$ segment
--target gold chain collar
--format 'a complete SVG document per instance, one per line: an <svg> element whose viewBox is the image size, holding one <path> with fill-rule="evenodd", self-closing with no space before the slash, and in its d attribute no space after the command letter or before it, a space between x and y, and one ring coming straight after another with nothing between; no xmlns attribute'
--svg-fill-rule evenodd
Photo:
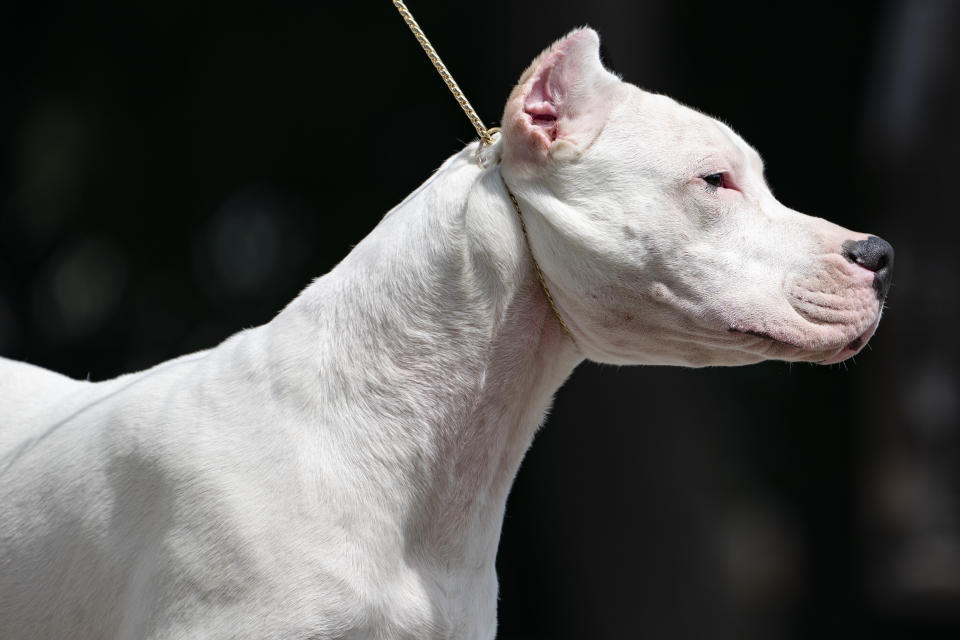
<svg viewBox="0 0 960 640"><path fill-rule="evenodd" d="M393 0L393 3L450 91L478 133L482 145L492 145L499 128L486 128L484 124L461 90L410 12L401 0ZM552 312L562 329L576 346L576 340L559 313L553 298L547 286L540 266L534 255L522 213L517 199L507 184L501 172L500 176L509 198L519 218L522 232L536 272L537 278Z"/></svg>

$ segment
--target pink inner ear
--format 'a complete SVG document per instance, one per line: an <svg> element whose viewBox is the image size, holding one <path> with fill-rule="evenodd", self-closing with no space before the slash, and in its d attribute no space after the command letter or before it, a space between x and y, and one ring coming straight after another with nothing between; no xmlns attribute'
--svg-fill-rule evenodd
<svg viewBox="0 0 960 640"><path fill-rule="evenodd" d="M617 78L604 70L598 56L599 41L596 33L588 29L581 29L573 32L546 51L524 72L519 83L513 90L505 108L503 120L504 142L504 158L506 162L542 161L549 158L555 142L565 140L571 145L557 147L558 153L581 148L590 143L604 126L610 110L611 92L618 84Z"/></svg>
<svg viewBox="0 0 960 640"><path fill-rule="evenodd" d="M524 101L524 111L530 118L531 124L534 128L539 130L549 143L557 139L557 127L558 111L556 98L549 93L548 81L553 70L553 64L544 64L542 70L534 81Z"/></svg>

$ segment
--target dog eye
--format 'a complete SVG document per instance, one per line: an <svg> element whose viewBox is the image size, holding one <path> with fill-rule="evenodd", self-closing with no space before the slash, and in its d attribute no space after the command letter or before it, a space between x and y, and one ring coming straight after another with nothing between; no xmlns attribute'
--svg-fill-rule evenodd
<svg viewBox="0 0 960 640"><path fill-rule="evenodd" d="M726 187L725 173L721 172L702 176L701 178L713 189Z"/></svg>

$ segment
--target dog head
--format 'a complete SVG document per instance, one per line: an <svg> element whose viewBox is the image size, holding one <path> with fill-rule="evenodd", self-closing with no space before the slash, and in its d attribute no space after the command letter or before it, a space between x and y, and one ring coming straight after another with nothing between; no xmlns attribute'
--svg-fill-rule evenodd
<svg viewBox="0 0 960 640"><path fill-rule="evenodd" d="M533 251L560 312L588 359L621 364L737 365L769 359L834 363L856 354L876 330L890 280L894 253L887 242L792 210L777 201L765 183L760 156L726 125L661 95L651 94L621 80L601 65L598 34L588 28L574 31L541 54L525 72L508 100L503 118L501 171L521 202Z"/></svg>

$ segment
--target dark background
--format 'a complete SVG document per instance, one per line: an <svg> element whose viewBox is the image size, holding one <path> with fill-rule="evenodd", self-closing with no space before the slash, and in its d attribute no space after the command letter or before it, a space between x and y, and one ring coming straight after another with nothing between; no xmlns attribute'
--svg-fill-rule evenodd
<svg viewBox="0 0 960 640"><path fill-rule="evenodd" d="M558 394L552 416L526 459L510 499L499 557L501 638L676 638L957 637L960 632L960 391L956 331L960 261L956 248L960 89L960 3L916 0L842 3L593 2L410 2L412 9L488 126L495 124L512 84L536 53L572 27L587 23L599 30L615 69L634 84L669 95L729 122L763 154L776 196L791 207L887 238L898 251L889 306L871 348L843 366L819 367L771 363L739 369L610 368L584 364ZM266 322L314 277L324 273L473 132L389 2L71 2L5 3L0 17L0 353L80 377L102 379L214 344L241 328Z"/></svg>

